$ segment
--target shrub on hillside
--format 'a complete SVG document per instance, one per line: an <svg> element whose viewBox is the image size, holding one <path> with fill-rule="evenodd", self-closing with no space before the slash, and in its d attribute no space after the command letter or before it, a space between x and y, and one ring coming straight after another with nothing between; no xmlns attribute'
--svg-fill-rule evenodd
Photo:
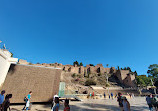
<svg viewBox="0 0 158 111"><path fill-rule="evenodd" d="M90 79L88 79L87 81L86 79L85 86L96 85L96 82L94 80Z"/></svg>
<svg viewBox="0 0 158 111"><path fill-rule="evenodd" d="M74 79L76 76L76 74L74 73L71 75Z"/></svg>
<svg viewBox="0 0 158 111"><path fill-rule="evenodd" d="M98 73L98 76L101 76L101 73Z"/></svg>
<svg viewBox="0 0 158 111"><path fill-rule="evenodd" d="M75 75L80 78L81 78L81 75Z"/></svg>

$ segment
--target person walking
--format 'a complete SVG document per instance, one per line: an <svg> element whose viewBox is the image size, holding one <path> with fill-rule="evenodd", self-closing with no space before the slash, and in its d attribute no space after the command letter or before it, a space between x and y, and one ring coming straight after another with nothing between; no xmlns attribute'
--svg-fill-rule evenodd
<svg viewBox="0 0 158 111"><path fill-rule="evenodd" d="M26 107L26 111L29 110L30 105L30 101L32 93L32 91L30 91L28 95L26 95L28 96L24 98L24 100L26 103L22 110L24 111Z"/></svg>
<svg viewBox="0 0 158 111"><path fill-rule="evenodd" d="M64 103L65 109L64 107L64 111L70 111L69 102L69 100L67 98Z"/></svg>
<svg viewBox="0 0 158 111"><path fill-rule="evenodd" d="M12 94L7 94L5 98L5 100L2 105L2 111L7 111L9 108L9 111L11 111L10 108L10 98L12 98Z"/></svg>
<svg viewBox="0 0 158 111"><path fill-rule="evenodd" d="M90 100L92 98L92 94L90 92Z"/></svg>
<svg viewBox="0 0 158 111"><path fill-rule="evenodd" d="M146 98L146 101L148 105L149 109L149 111L152 111L153 110L152 106L153 108L150 95L149 94Z"/></svg>
<svg viewBox="0 0 158 111"><path fill-rule="evenodd" d="M5 90L2 90L0 96L0 111L1 111L3 102L4 102L4 98Z"/></svg>
<svg viewBox="0 0 158 111"><path fill-rule="evenodd" d="M113 93L111 91L111 97L113 100Z"/></svg>
<svg viewBox="0 0 158 111"><path fill-rule="evenodd" d="M130 104L125 96L124 98L123 96L123 103L122 101L123 107L123 111L131 111L130 108Z"/></svg>
<svg viewBox="0 0 158 111"><path fill-rule="evenodd" d="M120 110L123 111L123 105L122 101L123 103L122 96L122 95L119 91L118 95L117 100L119 104Z"/></svg>
<svg viewBox="0 0 158 111"><path fill-rule="evenodd" d="M55 97L56 97L60 98L59 97L56 92L53 98L51 109L54 107L55 103Z"/></svg>
<svg viewBox="0 0 158 111"><path fill-rule="evenodd" d="M55 97L55 104L53 108L53 111L59 111L59 105L60 107L59 102L59 98L57 97Z"/></svg>
<svg viewBox="0 0 158 111"><path fill-rule="evenodd" d="M109 96L109 100L110 98L110 94L108 94Z"/></svg>
<svg viewBox="0 0 158 111"><path fill-rule="evenodd" d="M152 106L154 107L156 111L158 111L157 104L157 97L154 95L152 95L151 102Z"/></svg>
<svg viewBox="0 0 158 111"><path fill-rule="evenodd" d="M95 98L94 95L95 97L94 90L92 94L93 100Z"/></svg>
<svg viewBox="0 0 158 111"><path fill-rule="evenodd" d="M116 93L115 98L117 98L117 94Z"/></svg>
<svg viewBox="0 0 158 111"><path fill-rule="evenodd" d="M106 97L106 95L104 91L104 100Z"/></svg>

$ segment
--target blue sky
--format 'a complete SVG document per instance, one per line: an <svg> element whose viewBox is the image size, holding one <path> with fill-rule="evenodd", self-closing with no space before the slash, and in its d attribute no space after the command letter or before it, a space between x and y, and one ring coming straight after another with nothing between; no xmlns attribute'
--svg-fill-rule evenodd
<svg viewBox="0 0 158 111"><path fill-rule="evenodd" d="M0 0L0 38L9 50L14 53L14 57L16 57L20 59L24 59L30 62L35 63L39 62L42 63L52 63L56 62L66 64L71 64L75 61L83 62L84 65L89 64L93 64L102 63L106 68L106 64L109 64L109 66L131 67L133 71L137 70L138 74L146 74L149 65L151 64L158 63L158 44L157 46L158 38L158 0L55 0L9 0Z"/></svg>

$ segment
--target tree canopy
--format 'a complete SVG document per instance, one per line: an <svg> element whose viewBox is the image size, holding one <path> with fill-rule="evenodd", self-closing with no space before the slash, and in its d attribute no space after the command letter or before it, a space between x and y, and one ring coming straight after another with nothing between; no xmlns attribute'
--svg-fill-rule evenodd
<svg viewBox="0 0 158 111"><path fill-rule="evenodd" d="M89 66L94 66L94 64L89 64Z"/></svg>
<svg viewBox="0 0 158 111"><path fill-rule="evenodd" d="M74 61L76 62L73 62L74 67L75 65L79 66L83 66L83 63L81 62L79 63L78 61Z"/></svg>
<svg viewBox="0 0 158 111"><path fill-rule="evenodd" d="M141 86L142 87L150 85L152 85L151 82L152 77L148 77L145 75L138 75L140 76L136 76L137 85Z"/></svg>
<svg viewBox="0 0 158 111"><path fill-rule="evenodd" d="M151 76L155 78L158 78L158 64L153 64L148 67L149 69L147 72L149 76Z"/></svg>
<svg viewBox="0 0 158 111"><path fill-rule="evenodd" d="M74 67L75 65L79 66L79 65L78 61L74 61L76 62L73 62Z"/></svg>
<svg viewBox="0 0 158 111"><path fill-rule="evenodd" d="M80 66L83 66L83 63L81 61Z"/></svg>

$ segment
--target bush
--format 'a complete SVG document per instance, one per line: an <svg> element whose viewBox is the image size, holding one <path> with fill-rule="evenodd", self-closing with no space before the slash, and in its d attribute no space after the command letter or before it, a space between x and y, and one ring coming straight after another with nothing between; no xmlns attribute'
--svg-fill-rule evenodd
<svg viewBox="0 0 158 111"><path fill-rule="evenodd" d="M96 82L94 80L90 79L88 79L87 81L86 79L85 86L96 85Z"/></svg>
<svg viewBox="0 0 158 111"><path fill-rule="evenodd" d="M101 76L101 73L98 73L98 76Z"/></svg>
<svg viewBox="0 0 158 111"><path fill-rule="evenodd" d="M74 74L71 75L74 79L76 76L75 72Z"/></svg>
<svg viewBox="0 0 158 111"><path fill-rule="evenodd" d="M80 78L81 78L81 75L75 75Z"/></svg>
<svg viewBox="0 0 158 111"><path fill-rule="evenodd" d="M30 61L29 65L33 65Z"/></svg>

